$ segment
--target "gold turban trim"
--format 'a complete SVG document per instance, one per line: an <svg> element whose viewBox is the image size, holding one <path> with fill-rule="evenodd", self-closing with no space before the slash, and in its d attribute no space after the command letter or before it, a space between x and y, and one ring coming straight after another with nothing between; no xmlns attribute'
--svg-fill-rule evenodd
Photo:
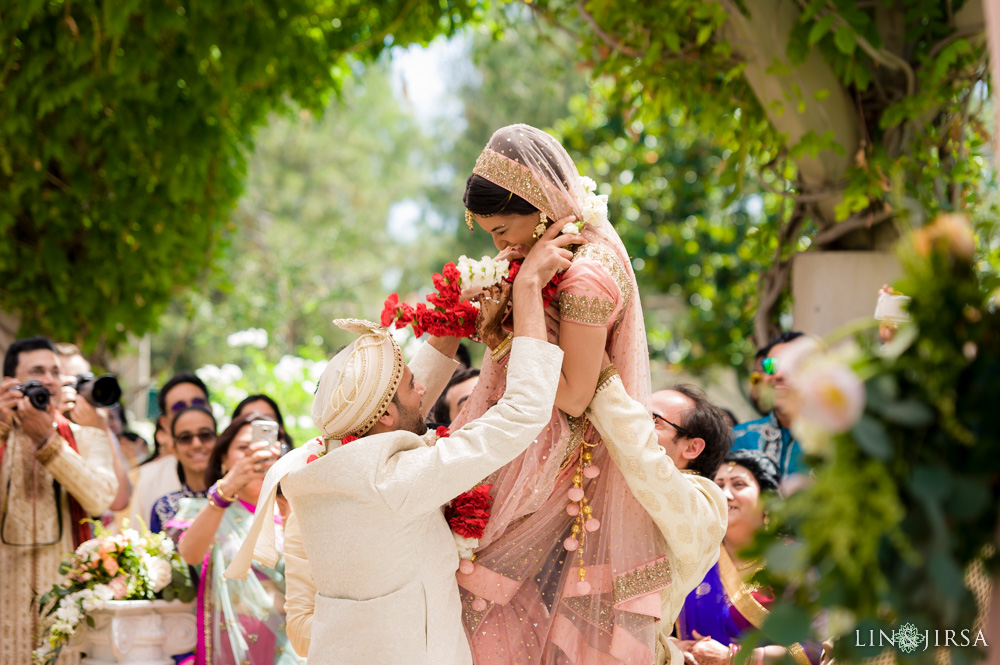
<svg viewBox="0 0 1000 665"><path fill-rule="evenodd" d="M314 422L327 439L339 440L348 435L359 435L369 430L385 412L400 384L404 368L401 350L392 338L387 329L375 323L359 319L338 319L333 323L342 329L359 334L359 338L335 356L323 371L313 402L312 415Z"/></svg>

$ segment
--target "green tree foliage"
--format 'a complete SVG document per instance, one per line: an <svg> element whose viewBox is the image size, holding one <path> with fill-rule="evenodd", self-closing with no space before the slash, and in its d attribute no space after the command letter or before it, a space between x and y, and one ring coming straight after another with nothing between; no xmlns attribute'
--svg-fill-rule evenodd
<svg viewBox="0 0 1000 665"><path fill-rule="evenodd" d="M981 151L988 135L982 120L986 68L980 4L921 0L887 3L863 3L852 0L800 0L788 4L769 0L746 4L730 2L616 3L543 0L529 4L541 24L576 37L578 58L590 66L595 77L606 77L611 91L602 96L608 118L621 114L623 130L635 122L651 128L680 110L686 126L723 158L702 187L729 189L729 197L744 197L758 189L789 200L790 205L765 205L778 215L777 223L761 230L774 237L757 244L751 264L767 267L756 288L734 294L760 311L754 325L758 343L775 330L788 285L792 254L804 250L884 247L896 234L890 223L919 210L917 222L944 210L968 210L986 219L993 209L971 211L972 204L982 199L989 176ZM732 307L715 312L731 322ZM656 220L643 218L639 226L653 226Z"/></svg>
<svg viewBox="0 0 1000 665"><path fill-rule="evenodd" d="M345 56L373 59L388 46L425 41L468 20L475 10L470 2L384 2L296 0L289 2L200 3L183 1L43 2L27 0L4 4L0 18L0 232L8 241L0 245L0 308L22 317L22 333L43 332L57 338L78 341L87 349L117 346L129 331L140 334L153 328L171 296L195 282L221 249L220 238L239 194L254 130L264 124L271 111L300 107L319 114L350 73Z"/></svg>
<svg viewBox="0 0 1000 665"><path fill-rule="evenodd" d="M995 281L981 279L974 265L972 229L959 216L944 216L905 239L898 251L905 275L899 286L915 296L909 308L912 322L901 327L893 340L884 347L862 340L851 366L865 383L867 398L863 416L849 431L826 440L808 432L801 438L815 468L811 484L771 510L773 529L759 535L756 554L767 553L770 578L809 613L825 611L835 619L836 659L851 662L877 655L878 649L857 649L854 628L888 632L909 621L926 631L973 629L979 611L963 579L970 567L986 561L986 575L996 570L997 480L1000 475L1000 429L993 414L1000 381L1000 315ZM932 662L934 649L907 656L910 662ZM973 662L972 650L953 651L952 662Z"/></svg>

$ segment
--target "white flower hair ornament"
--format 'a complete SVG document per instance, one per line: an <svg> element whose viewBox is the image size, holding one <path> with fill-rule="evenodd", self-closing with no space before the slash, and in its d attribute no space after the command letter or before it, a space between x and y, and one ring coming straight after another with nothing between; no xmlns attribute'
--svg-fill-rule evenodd
<svg viewBox="0 0 1000 665"><path fill-rule="evenodd" d="M561 233L579 233L583 227L589 225L596 226L608 220L608 195L596 195L597 185L594 180L586 176L581 176L580 181L585 194L582 203L582 220L567 224L563 228Z"/></svg>

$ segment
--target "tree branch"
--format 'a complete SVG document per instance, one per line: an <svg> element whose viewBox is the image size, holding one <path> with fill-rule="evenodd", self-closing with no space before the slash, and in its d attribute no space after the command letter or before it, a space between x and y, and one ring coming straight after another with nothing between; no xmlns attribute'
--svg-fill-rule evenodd
<svg viewBox="0 0 1000 665"><path fill-rule="evenodd" d="M817 247L824 247L853 231L864 228L872 228L877 225L892 218L897 214L895 210L885 210L876 214L870 213L863 216L854 216L842 222L836 224L818 234L813 241L813 245Z"/></svg>
<svg viewBox="0 0 1000 665"><path fill-rule="evenodd" d="M583 0L578 0L577 7L580 14L603 42L615 50L629 57L636 58L642 58L642 53L626 45L613 37L608 33L604 31L593 17L585 8L585 4Z"/></svg>

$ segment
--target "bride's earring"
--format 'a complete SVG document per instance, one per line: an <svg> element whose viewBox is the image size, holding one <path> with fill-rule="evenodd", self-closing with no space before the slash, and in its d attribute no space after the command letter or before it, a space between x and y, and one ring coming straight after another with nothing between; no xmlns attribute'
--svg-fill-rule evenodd
<svg viewBox="0 0 1000 665"><path fill-rule="evenodd" d="M533 232L532 237L535 239L539 239L545 232L547 228L547 217L544 212L540 211L539 215L540 219L539 223L535 226Z"/></svg>
<svg viewBox="0 0 1000 665"><path fill-rule="evenodd" d="M466 208L465 215L465 220L466 224L470 231L470 232L474 232L474 219L472 213Z"/></svg>

